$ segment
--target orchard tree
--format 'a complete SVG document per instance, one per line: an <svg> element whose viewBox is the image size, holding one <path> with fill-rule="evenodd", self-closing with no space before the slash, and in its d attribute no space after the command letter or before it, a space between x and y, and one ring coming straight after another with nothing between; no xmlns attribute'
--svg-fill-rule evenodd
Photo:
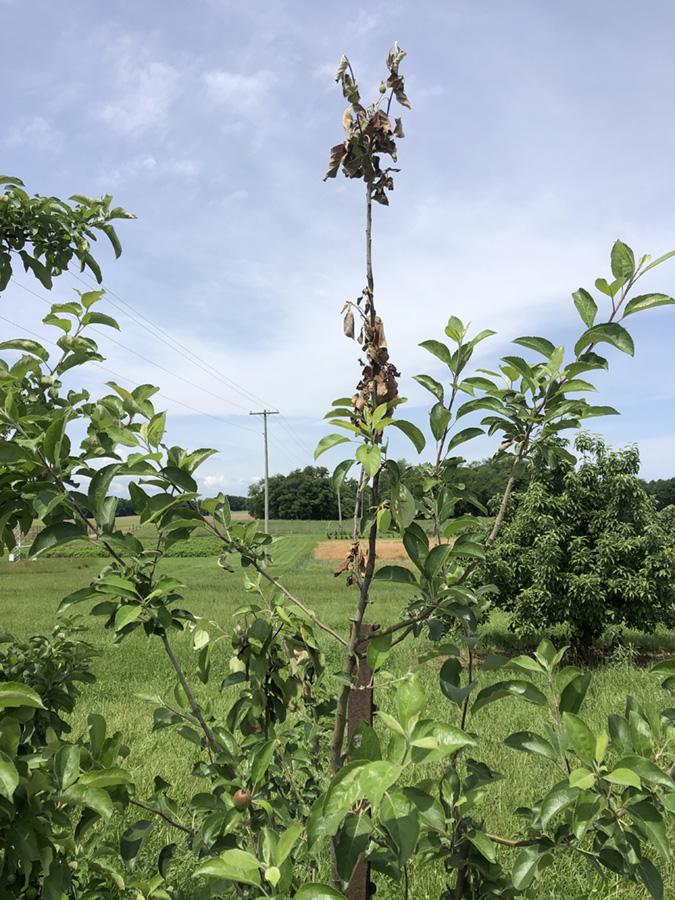
<svg viewBox="0 0 675 900"><path fill-rule="evenodd" d="M147 897L180 896L174 881L187 871L190 897L291 897L303 900L368 896L371 875L406 899L421 896L417 868L436 873L438 898L541 897L541 875L558 855L647 888L654 898L664 897L661 868L670 856L665 820L674 814L674 715L665 691L675 687L675 661L659 662L665 692L654 691L654 707L641 707L632 697L603 724L580 716L591 675L562 664L566 650L543 640L532 656L480 659L480 626L489 608L490 589L470 579L500 533L519 468L535 454L567 458L558 433L611 410L574 397L590 390L592 373L609 367L600 345L632 353L625 317L673 301L666 294L633 292L640 277L672 254L651 262L617 240L611 251L611 279L596 282L604 310L584 288L573 295L585 327L571 352L544 337L524 336L489 372L470 370L474 348L493 332L472 333L455 315L448 319L444 341L423 342L444 374L416 376L433 397L428 429L437 445L419 497L409 489L405 470L387 455L392 427L406 435L419 453L426 435L399 415L403 401L376 299L372 255L373 204L388 204L403 125L391 112L394 102L409 108L401 67L405 54L396 43L386 58L387 72L375 102L364 103L349 60L342 58L336 75L349 106L343 116L344 140L332 149L328 177L343 173L364 187L367 243L364 289L344 310L344 331L359 342L361 357L357 388L333 404L329 416L335 431L320 441L318 455L337 445L350 453L333 474L337 484L358 466L353 546L342 568L355 596L348 627L333 627L276 577L274 539L253 523L233 522L226 496L200 498L195 473L213 451L172 446L165 441L166 416L153 402L157 389L147 384L128 390L113 382L101 398L63 386L63 373L74 377L99 350L85 332L104 293L91 291L53 309L44 324L90 342L75 349L61 338L56 355L38 341L17 338L0 346L7 356L0 364L0 547L12 549L15 528L27 531L36 517L45 524L30 549L33 558L68 541L94 542L109 555L103 571L59 603L62 617L89 606L119 641L144 635L161 647L176 686L153 699L153 731L189 743L191 764L168 779L157 771L151 788L140 789L125 770L122 736L107 737L100 717L91 717L88 733L66 742L54 728L37 744L36 715L52 701L18 669L0 689L0 795L0 877L13 897ZM517 833L504 835L495 828L489 793L500 776L485 762L485 748L499 737L481 711L493 702L528 702L547 712L544 734L527 731L503 736L508 748L545 759L547 773L537 768L534 803L519 806ZM190 610L190 586L166 573L161 562L172 543L205 531L221 543L220 567L242 571L247 596L227 628ZM486 430L510 456L511 467L493 527L484 541L473 517L455 516L456 502L467 499L454 452ZM158 532L151 550L116 526L111 483L116 476L128 477L134 511ZM404 584L403 608L377 630L363 630L374 579ZM377 566L377 544L382 531L399 533L409 558L407 566ZM375 683L380 700L376 723L347 730L348 712ZM439 660L439 686L447 705L430 704L418 676L432 658ZM147 836L164 828L172 833L156 859L147 860ZM186 667L176 650L176 635L190 633L195 661ZM389 665L407 640L402 676L389 674ZM109 846L116 827L122 831L116 854ZM432 537L416 523L421 516L431 520ZM324 648L343 661L326 667ZM469 414L478 414L481 424L465 425ZM136 809L139 819L119 823Z"/></svg>
<svg viewBox="0 0 675 900"><path fill-rule="evenodd" d="M578 467L563 459L552 469L536 465L528 488L515 499L509 519L481 569L480 578L495 584L499 591L498 605L511 612L513 629L526 636L557 625L569 625L570 638L575 647L588 653L606 628L616 630L624 626L652 632L658 625L675 626L675 537L663 525L652 499L639 479L639 453L636 446L617 451L609 450L601 439L584 434L576 439L575 448L582 456Z"/></svg>

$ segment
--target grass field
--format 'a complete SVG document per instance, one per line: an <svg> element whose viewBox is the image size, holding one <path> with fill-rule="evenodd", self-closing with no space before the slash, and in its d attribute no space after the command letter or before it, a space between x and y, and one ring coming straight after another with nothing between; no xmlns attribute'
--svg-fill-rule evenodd
<svg viewBox="0 0 675 900"><path fill-rule="evenodd" d="M163 693L172 682L172 673L158 643L136 633L116 647L97 620L84 617L89 626L88 638L102 653L95 666L98 682L87 687L73 724L79 730L91 710L103 713L112 728L122 730L132 751L127 763L141 791L150 786L153 774L159 772L176 786L176 795L188 798L197 788L195 780L185 779L186 763L196 755L187 743L167 737L167 732L151 733L152 706L135 698L136 693ZM510 811L541 796L558 778L538 757L524 756L503 746L502 739L515 730L539 730L543 718L539 707L504 700L479 712L472 726L482 735L481 758L505 777L490 790L484 813L490 831L508 836L517 832L518 824ZM55 620L55 609L61 597L86 583L101 568L101 559L49 559L11 564L0 562L2 628L22 637L38 632L47 633ZM277 556L284 583L334 627L345 630L355 595L332 575L332 566L311 559L313 544L325 538L326 523L312 530L308 523L284 523L296 529L279 543ZM187 599L193 612L229 628L234 610L244 599L241 573L227 574L210 558L164 560L163 569L188 584ZM600 723L609 712L622 711L626 692L662 707L670 702L653 677L624 654L597 668L583 712L590 722ZM647 894L636 887L622 887L613 879L603 882L584 862L570 855L560 857L541 883L538 898L643 898ZM384 624L394 620L406 598L406 586L376 585L367 620ZM433 716L454 722L456 709L439 693L437 666L428 664L422 674ZM513 648L516 643L502 614L495 613L482 638L487 648ZM438 873L429 867L414 871L411 896L418 900L439 896L441 881ZM675 651L675 634L664 632L648 638L636 633L628 637L641 652ZM404 643L389 670L397 675L413 665L426 644L421 638L415 643ZM227 709L228 697L218 693L218 684L227 671L227 651L220 660L216 657L210 685L197 690L210 693L217 707ZM177 651L189 673L196 668L187 635L176 637ZM377 900L400 898L400 887L382 878L378 886ZM184 857L176 875L189 897L189 861ZM665 874L666 896L675 897L675 869L672 865ZM331 644L325 643L329 673L338 670L338 657ZM376 701L385 712L393 703L393 691L380 690ZM498 676L486 672L480 679L486 684ZM158 849L162 842L159 832L152 839ZM499 850L507 860L509 850Z"/></svg>

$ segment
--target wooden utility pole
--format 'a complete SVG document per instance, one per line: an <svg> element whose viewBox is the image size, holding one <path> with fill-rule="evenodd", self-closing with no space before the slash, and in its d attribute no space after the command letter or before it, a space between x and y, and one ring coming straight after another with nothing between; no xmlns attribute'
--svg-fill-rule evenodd
<svg viewBox="0 0 675 900"><path fill-rule="evenodd" d="M264 530L267 535L269 532L269 463L268 440L268 416L272 415L279 414L279 410L266 410L255 412L250 412L250 415L263 415L264 429L263 433L264 437Z"/></svg>

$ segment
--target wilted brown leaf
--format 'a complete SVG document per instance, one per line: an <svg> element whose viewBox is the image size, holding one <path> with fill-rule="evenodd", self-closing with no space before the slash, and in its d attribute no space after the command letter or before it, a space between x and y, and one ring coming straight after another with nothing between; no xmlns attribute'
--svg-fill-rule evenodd
<svg viewBox="0 0 675 900"><path fill-rule="evenodd" d="M330 153L329 165L323 180L336 177L340 167L340 165L347 152L347 148L344 142L331 148Z"/></svg>
<svg viewBox="0 0 675 900"><path fill-rule="evenodd" d="M355 334L355 329L354 316L352 311L350 307L347 312L344 318L343 323L344 334L349 338L354 338Z"/></svg>

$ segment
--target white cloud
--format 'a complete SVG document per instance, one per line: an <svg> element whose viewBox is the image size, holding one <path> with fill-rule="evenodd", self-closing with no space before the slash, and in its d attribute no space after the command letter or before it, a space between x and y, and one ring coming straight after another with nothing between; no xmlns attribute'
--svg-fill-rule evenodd
<svg viewBox="0 0 675 900"><path fill-rule="evenodd" d="M177 68L162 61L145 59L136 42L126 39L115 49L113 66L114 78L114 96L98 110L97 116L118 132L129 134L163 126L179 94L181 74Z"/></svg>
<svg viewBox="0 0 675 900"><path fill-rule="evenodd" d="M198 175L202 168L198 161L187 158L182 159L178 158L174 159L170 158L158 160L155 156L148 154L140 154L120 163L112 168L105 168L101 176L101 181L111 188L132 180L140 176L158 178L168 175L176 176L186 179L192 179Z"/></svg>
<svg viewBox="0 0 675 900"><path fill-rule="evenodd" d="M35 149L52 151L60 148L62 144L62 135L58 130L53 128L47 120L38 115L30 118L21 120L10 132L5 142L7 146L12 147L28 146Z"/></svg>
<svg viewBox="0 0 675 900"><path fill-rule="evenodd" d="M268 70L262 69L252 74L246 74L224 70L212 70L204 74L204 82L212 98L217 102L240 114L248 113L258 108L269 95L277 80L276 75Z"/></svg>

